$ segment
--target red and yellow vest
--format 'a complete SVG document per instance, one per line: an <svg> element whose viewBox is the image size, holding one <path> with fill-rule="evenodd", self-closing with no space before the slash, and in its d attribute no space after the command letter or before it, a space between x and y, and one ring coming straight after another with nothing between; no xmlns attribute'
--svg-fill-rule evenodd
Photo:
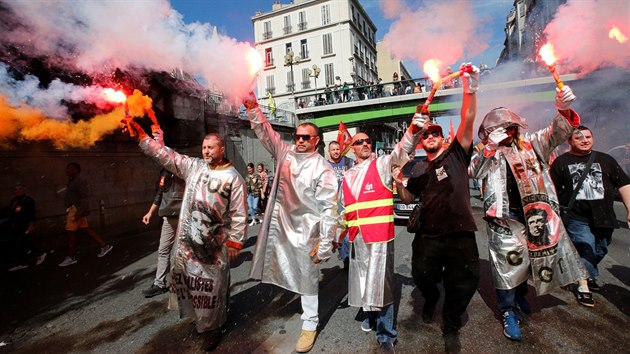
<svg viewBox="0 0 630 354"><path fill-rule="evenodd" d="M347 225L349 240L353 242L359 230L360 230L365 243L375 243L391 241L394 237L393 194L391 189L384 185L378 172L376 165L376 159L373 159L368 167L359 195L357 199L353 196L345 178L342 185L344 195L345 213L345 220Z"/></svg>

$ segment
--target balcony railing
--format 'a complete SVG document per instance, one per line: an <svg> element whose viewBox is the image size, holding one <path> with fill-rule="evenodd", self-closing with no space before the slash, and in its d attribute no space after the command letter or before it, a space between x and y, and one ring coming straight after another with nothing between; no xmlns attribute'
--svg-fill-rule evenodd
<svg viewBox="0 0 630 354"><path fill-rule="evenodd" d="M302 31L307 29L307 22L302 22L298 23L298 30Z"/></svg>
<svg viewBox="0 0 630 354"><path fill-rule="evenodd" d="M303 90L308 89L310 89L311 85L311 82L309 81L302 81L301 84Z"/></svg>
<svg viewBox="0 0 630 354"><path fill-rule="evenodd" d="M272 37L272 32L270 31L268 32L264 32L263 35L263 39L266 40L271 39Z"/></svg>
<svg viewBox="0 0 630 354"><path fill-rule="evenodd" d="M286 35L292 33L292 26L287 26L283 28L283 32L285 36Z"/></svg>
<svg viewBox="0 0 630 354"><path fill-rule="evenodd" d="M291 83L286 85L287 91L288 92L293 92L295 89L295 84L293 83Z"/></svg>
<svg viewBox="0 0 630 354"><path fill-rule="evenodd" d="M275 87L270 87L266 89L267 94L271 93L272 95L275 94L275 89L276 91Z"/></svg>

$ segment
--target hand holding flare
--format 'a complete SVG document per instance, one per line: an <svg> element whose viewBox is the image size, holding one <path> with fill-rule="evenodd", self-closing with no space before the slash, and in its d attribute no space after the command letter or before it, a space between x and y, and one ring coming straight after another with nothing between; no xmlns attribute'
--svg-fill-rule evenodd
<svg viewBox="0 0 630 354"><path fill-rule="evenodd" d="M451 80L457 78L465 73L470 73L473 71L473 67L471 64L467 64L461 66L459 71L457 71L451 74L433 81L433 87L429 95L425 101L423 105L418 105L416 109L416 113L429 115L428 107L432 101L437 89L441 86L443 81Z"/></svg>
<svg viewBox="0 0 630 354"><path fill-rule="evenodd" d="M562 90L564 84L560 78L560 77L555 66L557 59L555 55L553 45L549 42L541 47L539 51L539 55L547 65L553 77L556 82L557 88Z"/></svg>

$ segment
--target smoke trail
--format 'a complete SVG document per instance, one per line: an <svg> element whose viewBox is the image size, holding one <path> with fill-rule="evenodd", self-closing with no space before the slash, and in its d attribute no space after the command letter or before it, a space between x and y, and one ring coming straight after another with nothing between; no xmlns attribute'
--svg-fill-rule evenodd
<svg viewBox="0 0 630 354"><path fill-rule="evenodd" d="M559 7L554 20L547 25L545 32L547 39L552 42L563 66L574 72L584 75L602 67L609 67L614 66L626 69L630 68L630 42L620 43L614 39L610 39L608 35L613 26L617 26L626 36L630 36L630 2L617 0L611 1L578 1L572 0Z"/></svg>
<svg viewBox="0 0 630 354"><path fill-rule="evenodd" d="M445 1L426 1L424 5L413 10L402 0L381 0L381 8L387 17L399 18L393 23L384 37L383 42L399 60L408 59L416 61L420 67L428 59L437 58L447 65L457 64L462 58L476 56L485 50L488 46L485 39L489 38L488 33L481 32L482 24L478 18L472 15L473 11L471 2L463 0Z"/></svg>

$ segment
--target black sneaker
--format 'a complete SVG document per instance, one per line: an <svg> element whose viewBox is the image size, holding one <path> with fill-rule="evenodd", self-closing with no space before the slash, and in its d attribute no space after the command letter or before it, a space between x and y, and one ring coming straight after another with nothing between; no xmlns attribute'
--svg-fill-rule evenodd
<svg viewBox="0 0 630 354"><path fill-rule="evenodd" d="M146 297L144 298L149 298L168 292L168 287L160 287L154 284L152 284L150 288L147 289L142 291L142 294Z"/></svg>
<svg viewBox="0 0 630 354"><path fill-rule="evenodd" d="M577 299L579 303L587 307L594 307L594 301L592 297L592 293L588 292L583 292L577 291L576 294Z"/></svg>
<svg viewBox="0 0 630 354"><path fill-rule="evenodd" d="M203 343L203 349L207 352L212 351L217 348L220 343L222 339L223 334L221 330L214 330L204 334L205 336Z"/></svg>
<svg viewBox="0 0 630 354"><path fill-rule="evenodd" d="M449 354L453 354L460 353L461 351L461 344L460 342L458 333L444 333L443 335L445 346L445 353Z"/></svg>
<svg viewBox="0 0 630 354"><path fill-rule="evenodd" d="M587 281L587 282L589 289L590 290L594 292L600 292L601 288L599 284L597 283L595 279L591 278L590 277Z"/></svg>

